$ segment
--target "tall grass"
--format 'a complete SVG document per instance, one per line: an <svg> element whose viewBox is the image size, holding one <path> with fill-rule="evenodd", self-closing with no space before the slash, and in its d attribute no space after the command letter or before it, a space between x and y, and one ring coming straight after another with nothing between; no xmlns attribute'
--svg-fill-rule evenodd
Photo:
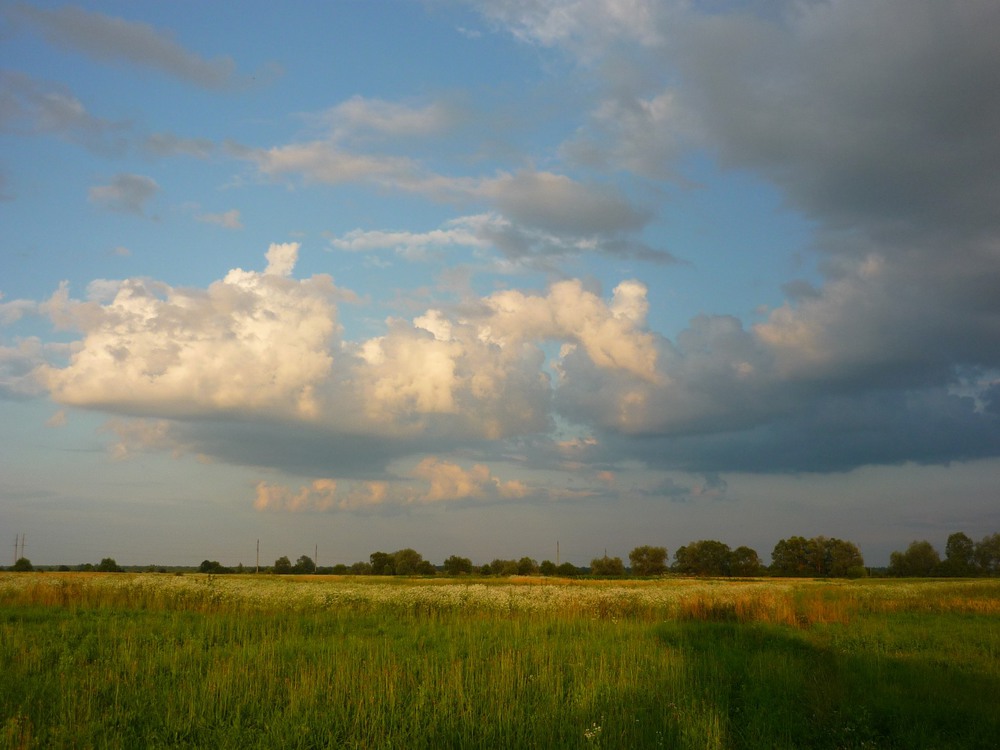
<svg viewBox="0 0 1000 750"><path fill-rule="evenodd" d="M459 583L182 576L0 575L0 745L13 748L166 747L258 748L567 748L996 747L1000 724L995 707L1000 704L1000 581L889 584L875 583L668 581L633 585L518 582L494 585Z"/></svg>

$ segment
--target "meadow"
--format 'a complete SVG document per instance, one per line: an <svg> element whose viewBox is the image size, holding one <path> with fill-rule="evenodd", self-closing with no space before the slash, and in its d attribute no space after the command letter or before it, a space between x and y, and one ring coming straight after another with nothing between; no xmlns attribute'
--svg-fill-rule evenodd
<svg viewBox="0 0 1000 750"><path fill-rule="evenodd" d="M796 579L575 581L537 578L491 579L48 573L0 573L0 744L5 748L932 748L1000 748L1000 579L815 581Z"/></svg>

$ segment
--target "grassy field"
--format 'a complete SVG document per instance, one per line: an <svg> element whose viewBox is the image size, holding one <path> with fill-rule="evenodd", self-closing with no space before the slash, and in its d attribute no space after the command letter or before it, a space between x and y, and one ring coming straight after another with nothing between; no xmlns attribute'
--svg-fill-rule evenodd
<svg viewBox="0 0 1000 750"><path fill-rule="evenodd" d="M806 580L573 582L538 578L488 581L126 574L0 574L0 745L5 748L740 748L1000 748L1000 580L827 582Z"/></svg>

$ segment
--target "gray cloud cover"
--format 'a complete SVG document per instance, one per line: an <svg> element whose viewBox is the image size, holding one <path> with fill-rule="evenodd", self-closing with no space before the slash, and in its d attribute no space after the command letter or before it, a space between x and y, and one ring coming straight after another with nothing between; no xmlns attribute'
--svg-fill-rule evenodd
<svg viewBox="0 0 1000 750"><path fill-rule="evenodd" d="M145 23L130 21L70 6L54 10L45 10L18 3L8 13L13 20L37 29L51 43L76 50L94 59L154 69L196 85L212 89L220 89L232 85L235 79L235 64L229 57L207 60L183 47L172 39L170 35Z"/></svg>

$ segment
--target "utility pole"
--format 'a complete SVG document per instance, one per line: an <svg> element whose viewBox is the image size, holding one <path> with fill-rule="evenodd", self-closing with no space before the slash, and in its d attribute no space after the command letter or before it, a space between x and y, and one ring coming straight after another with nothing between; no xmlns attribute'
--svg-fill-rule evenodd
<svg viewBox="0 0 1000 750"><path fill-rule="evenodd" d="M15 536L14 555L14 564L16 564L18 557L18 547L20 535L17 532Z"/></svg>
<svg viewBox="0 0 1000 750"><path fill-rule="evenodd" d="M256 543L256 566L255 573L259 575L259 537Z"/></svg>
<svg viewBox="0 0 1000 750"><path fill-rule="evenodd" d="M556 565L558 566L560 563L560 557L559 542L557 539L557 544Z"/></svg>
<svg viewBox="0 0 1000 750"><path fill-rule="evenodd" d="M314 564L318 569L318 544L316 544L314 548Z"/></svg>

